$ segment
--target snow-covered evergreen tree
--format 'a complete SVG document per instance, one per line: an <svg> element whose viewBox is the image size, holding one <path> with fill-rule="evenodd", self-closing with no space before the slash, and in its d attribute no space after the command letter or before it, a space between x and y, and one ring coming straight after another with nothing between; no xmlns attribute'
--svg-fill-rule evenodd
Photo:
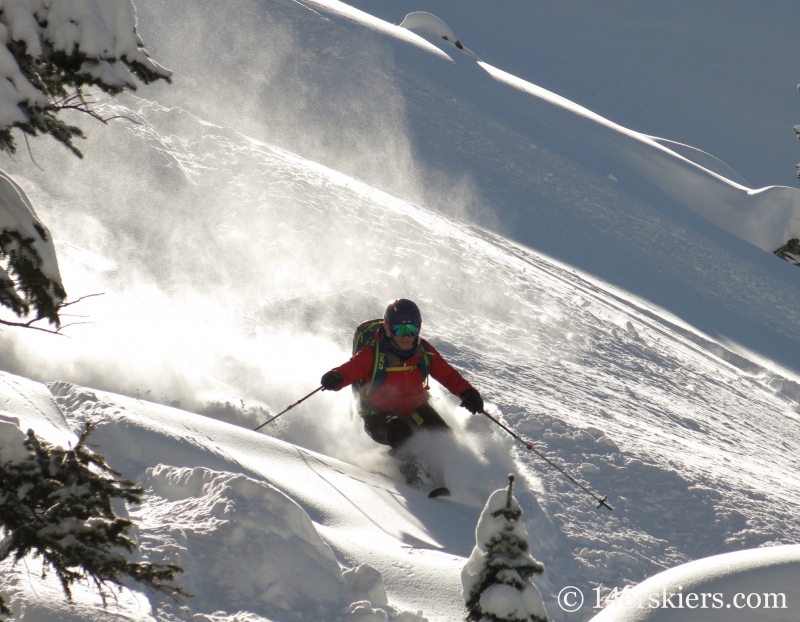
<svg viewBox="0 0 800 622"><path fill-rule="evenodd" d="M58 114L64 110L80 111L104 122L93 106L87 87L113 95L137 88L137 79L144 83L171 79L171 73L150 59L136 28L136 12L131 0L0 0L0 149L14 154L17 146L13 131L17 128L25 137L49 134L62 143L76 155L83 156L72 140L85 137L79 126L67 124ZM0 319L0 323L28 327L41 319L58 328L60 324L59 313L66 297L59 275L51 240L24 196L19 201L16 191L5 192L6 183L0 183L0 272L0 307L5 307L18 317L34 316L32 320L17 322Z"/></svg>
<svg viewBox="0 0 800 622"><path fill-rule="evenodd" d="M514 475L509 475L507 488L495 491L490 497L480 517L476 530L476 544L469 559L462 572L462 594L468 609L467 620L471 622L546 622L548 618L540 592L530 581L531 576L544 572L544 566L531 556L529 538L524 525L521 521L522 511L513 493Z"/></svg>
<svg viewBox="0 0 800 622"><path fill-rule="evenodd" d="M67 598L71 599L70 585L81 579L91 580L105 602L108 585L121 585L127 579L157 591L175 596L183 594L181 588L169 584L182 569L178 566L129 561L122 552L133 552L137 545L127 536L133 522L117 515L112 508L112 501L117 498L130 503L139 503L145 490L122 478L106 464L105 459L88 448L86 441L91 429L89 424L73 450L57 447L37 438L31 429L26 437L14 425L4 425L0 431L0 528L4 537L0 541L0 562L12 556L16 562L30 555L43 561L43 570L52 569L61 582ZM0 614L11 615L11 611L0 594Z"/></svg>

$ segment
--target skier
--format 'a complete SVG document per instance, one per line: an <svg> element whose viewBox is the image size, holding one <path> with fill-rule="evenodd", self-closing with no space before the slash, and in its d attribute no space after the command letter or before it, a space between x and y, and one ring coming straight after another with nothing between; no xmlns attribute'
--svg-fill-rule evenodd
<svg viewBox="0 0 800 622"><path fill-rule="evenodd" d="M359 349L349 361L329 371L322 376L321 383L324 389L337 391L354 383L363 383L358 392L359 408L367 434L378 443L391 447L391 453L395 455L416 430L449 431L449 426L429 403L427 376L431 376L461 399L461 406L474 414L482 411L484 406L480 393L451 366L432 345L419 337L422 323L420 310L414 302L404 299L398 299L388 305L381 326L376 330L371 342Z"/></svg>

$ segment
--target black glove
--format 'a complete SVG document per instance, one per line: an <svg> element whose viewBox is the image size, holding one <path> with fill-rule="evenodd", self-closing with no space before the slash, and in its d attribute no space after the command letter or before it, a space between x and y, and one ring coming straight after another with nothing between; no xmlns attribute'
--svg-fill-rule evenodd
<svg viewBox="0 0 800 622"><path fill-rule="evenodd" d="M460 397L462 401L460 406L463 407L473 414L476 414L483 411L484 407L483 399L476 389L471 387L463 392Z"/></svg>
<svg viewBox="0 0 800 622"><path fill-rule="evenodd" d="M339 388L343 381L343 376L338 370L332 370L327 372L322 376L321 380L321 384L324 389L329 390L335 390Z"/></svg>

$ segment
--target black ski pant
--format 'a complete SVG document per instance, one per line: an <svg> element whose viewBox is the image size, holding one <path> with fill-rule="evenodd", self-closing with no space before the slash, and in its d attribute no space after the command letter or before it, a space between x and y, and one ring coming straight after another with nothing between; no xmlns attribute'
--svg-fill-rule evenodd
<svg viewBox="0 0 800 622"><path fill-rule="evenodd" d="M380 444L387 445L394 449L398 448L410 438L416 429L435 430L447 430L451 429L434 408L427 403L423 403L411 415L399 416L385 412L381 412L362 416L365 430L372 439Z"/></svg>

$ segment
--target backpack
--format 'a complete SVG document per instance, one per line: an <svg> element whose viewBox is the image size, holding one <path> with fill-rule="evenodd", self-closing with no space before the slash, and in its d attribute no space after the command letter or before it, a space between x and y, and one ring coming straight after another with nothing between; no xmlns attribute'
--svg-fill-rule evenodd
<svg viewBox="0 0 800 622"><path fill-rule="evenodd" d="M382 383L388 372L395 370L385 366L385 353L381 352L378 331L383 329L383 319L376 319L363 322L356 329L353 340L353 347L352 354L354 355L363 348L368 346L373 348L374 360L372 375L370 381L358 381L352 384L352 388L358 414L362 416L372 414L369 406L362 398L367 396ZM422 350L419 363L423 385L427 385L432 354L426 341L419 339ZM368 386L367 390L363 392L363 388Z"/></svg>

